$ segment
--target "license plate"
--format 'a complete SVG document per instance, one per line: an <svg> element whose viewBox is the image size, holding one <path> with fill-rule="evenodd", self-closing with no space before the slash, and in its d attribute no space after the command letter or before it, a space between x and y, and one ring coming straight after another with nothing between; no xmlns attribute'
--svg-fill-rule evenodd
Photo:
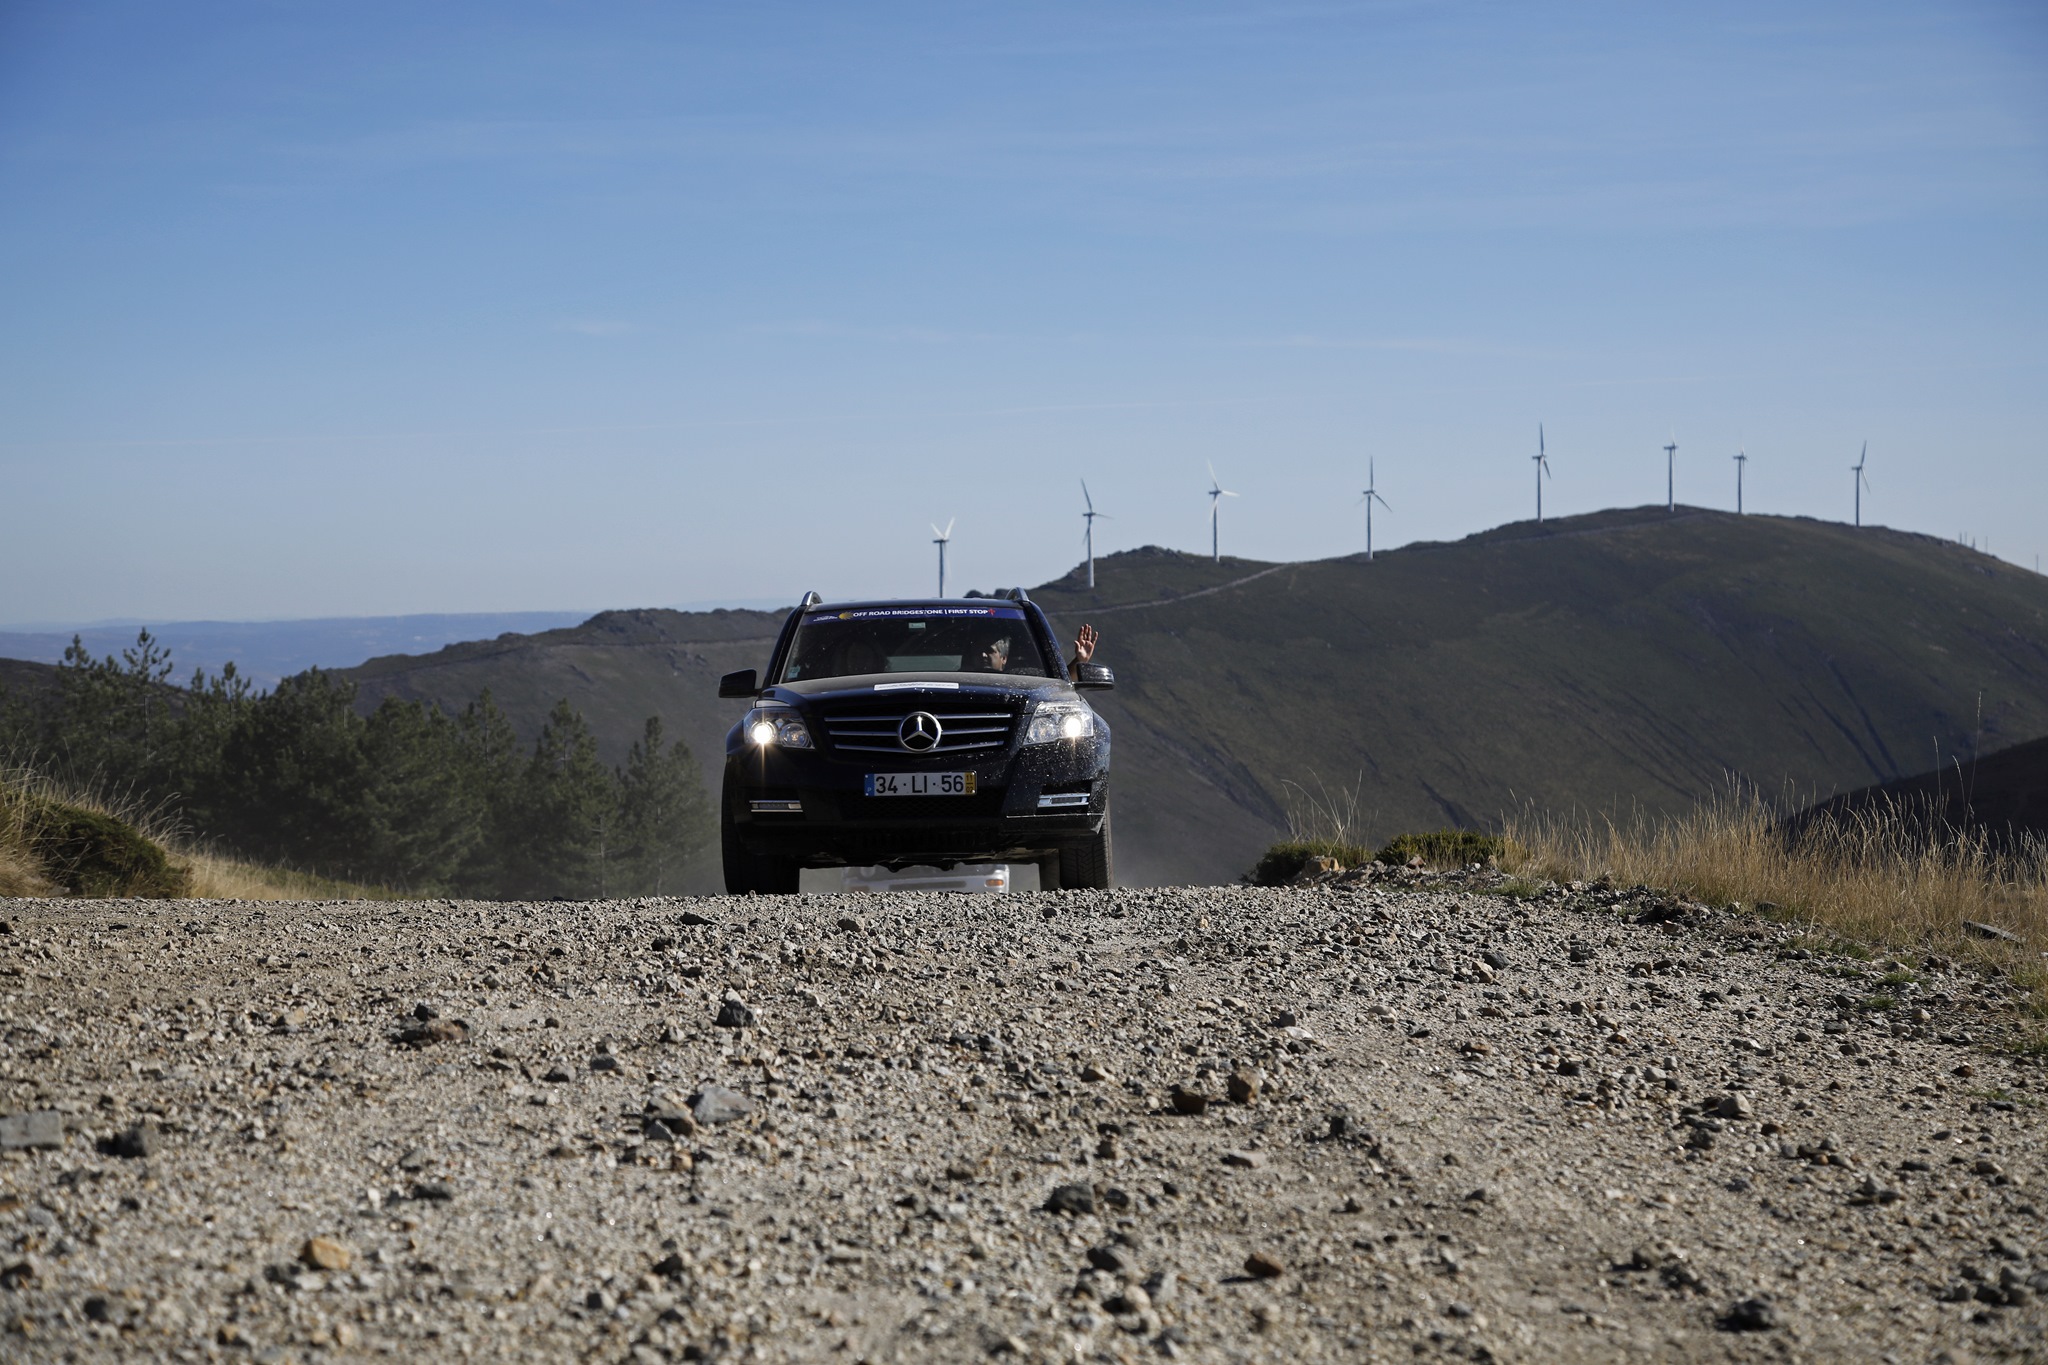
<svg viewBox="0 0 2048 1365"><path fill-rule="evenodd" d="M976 774L971 771L963 773L872 773L865 776L865 795L872 797L903 796L973 796L976 791Z"/></svg>

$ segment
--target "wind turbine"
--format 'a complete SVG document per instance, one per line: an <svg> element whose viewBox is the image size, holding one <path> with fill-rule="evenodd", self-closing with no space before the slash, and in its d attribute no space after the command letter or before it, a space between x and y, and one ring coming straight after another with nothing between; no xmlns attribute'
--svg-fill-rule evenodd
<svg viewBox="0 0 2048 1365"><path fill-rule="evenodd" d="M1220 553L1218 529L1220 498L1226 496L1239 496L1235 492L1223 489L1217 479L1211 462L1208 466L1211 477L1211 488L1208 494L1211 498L1212 540L1212 559L1220 563Z"/></svg>
<svg viewBox="0 0 2048 1365"><path fill-rule="evenodd" d="M935 537L934 543L938 548L938 597L944 598L946 549L956 518L949 520L947 527L942 531L933 523L931 528Z"/></svg>
<svg viewBox="0 0 2048 1365"><path fill-rule="evenodd" d="M1745 450L1739 449L1738 454L1732 458L1737 464L1737 515L1743 515L1743 474L1747 458Z"/></svg>
<svg viewBox="0 0 2048 1365"><path fill-rule="evenodd" d="M1376 500L1390 511L1390 506L1376 493L1376 474L1373 461L1369 459L1369 469L1368 488L1364 490L1361 500L1366 507L1367 531L1367 557L1369 562L1373 560L1372 521L1372 505Z"/></svg>
<svg viewBox="0 0 2048 1365"><path fill-rule="evenodd" d="M1092 500L1084 479L1081 483L1087 508L1084 513L1085 531L1084 536L1087 564L1087 584L1092 590L1096 585L1092 545L1092 521L1099 517L1108 519L1108 514L1102 514L1093 509Z"/></svg>
<svg viewBox="0 0 2048 1365"><path fill-rule="evenodd" d="M1675 453L1678 448L1674 432L1671 441L1663 448L1667 455L1667 512L1675 512Z"/></svg>
<svg viewBox="0 0 2048 1365"><path fill-rule="evenodd" d="M1855 477L1855 526L1860 527L1860 494L1868 484L1867 476L1863 473L1867 459L1867 440L1862 446L1857 465L1851 467Z"/></svg>
<svg viewBox="0 0 2048 1365"><path fill-rule="evenodd" d="M1543 426L1539 422L1539 453L1531 459L1536 463L1536 520L1540 524L1542 520L1542 488L1544 478L1551 477L1548 465L1544 437Z"/></svg>

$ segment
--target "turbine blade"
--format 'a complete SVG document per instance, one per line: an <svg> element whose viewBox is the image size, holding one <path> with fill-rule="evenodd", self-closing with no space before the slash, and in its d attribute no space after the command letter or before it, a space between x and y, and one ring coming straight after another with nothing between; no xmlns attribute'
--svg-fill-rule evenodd
<svg viewBox="0 0 2048 1365"><path fill-rule="evenodd" d="M1084 479L1080 481L1084 494L1084 499L1090 512L1093 512L1092 498L1089 493L1088 488Z"/></svg>

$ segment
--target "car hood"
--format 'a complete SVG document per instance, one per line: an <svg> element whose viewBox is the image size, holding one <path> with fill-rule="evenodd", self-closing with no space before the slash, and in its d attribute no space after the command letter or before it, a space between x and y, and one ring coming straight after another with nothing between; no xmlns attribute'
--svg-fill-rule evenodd
<svg viewBox="0 0 2048 1365"><path fill-rule="evenodd" d="M1068 681L1057 678L1014 676L979 673L887 673L782 683L767 689L762 695L790 702L854 699L877 700L917 697L980 697L1010 701L1027 697L1070 696L1079 695Z"/></svg>

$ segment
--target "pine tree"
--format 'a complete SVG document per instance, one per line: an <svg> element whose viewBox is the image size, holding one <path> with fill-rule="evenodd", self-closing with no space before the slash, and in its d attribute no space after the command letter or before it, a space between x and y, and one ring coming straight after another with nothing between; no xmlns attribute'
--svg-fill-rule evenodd
<svg viewBox="0 0 2048 1365"><path fill-rule="evenodd" d="M76 634L58 668L58 698L47 740L48 761L59 778L85 788L129 794L154 786L162 774L176 688L167 682L172 668L171 657L145 628L118 660L112 655L95 661Z"/></svg>
<svg viewBox="0 0 2048 1365"><path fill-rule="evenodd" d="M241 712L222 747L216 790L206 794L206 804L221 824L216 831L248 856L352 879L371 879L375 841L369 792L373 775L364 741L365 721L354 712L355 686L316 668L284 680Z"/></svg>
<svg viewBox="0 0 2048 1365"><path fill-rule="evenodd" d="M504 897L518 894L514 873L521 828L525 769L514 730L488 689L466 707L456 723L456 760L463 774L464 786L478 804L481 834L456 875L455 886L466 894Z"/></svg>
<svg viewBox="0 0 2048 1365"><path fill-rule="evenodd" d="M437 708L387 697L366 721L363 737L368 787L363 798L369 843L363 875L380 885L415 891L450 890L459 868L483 835L484 801L467 780L461 761L457 726Z"/></svg>
<svg viewBox="0 0 2048 1365"><path fill-rule="evenodd" d="M678 889L683 871L708 845L715 827L709 802L702 789L699 768L687 745L679 741L664 750L662 721L656 716L647 719L642 740L633 745L626 767L619 773L622 888L627 894L669 895Z"/></svg>
<svg viewBox="0 0 2048 1365"><path fill-rule="evenodd" d="M539 897L583 898L606 895L616 839L617 793L614 781L599 762L595 741L580 714L564 698L550 711L521 784L515 826L517 844L507 851L516 894Z"/></svg>

